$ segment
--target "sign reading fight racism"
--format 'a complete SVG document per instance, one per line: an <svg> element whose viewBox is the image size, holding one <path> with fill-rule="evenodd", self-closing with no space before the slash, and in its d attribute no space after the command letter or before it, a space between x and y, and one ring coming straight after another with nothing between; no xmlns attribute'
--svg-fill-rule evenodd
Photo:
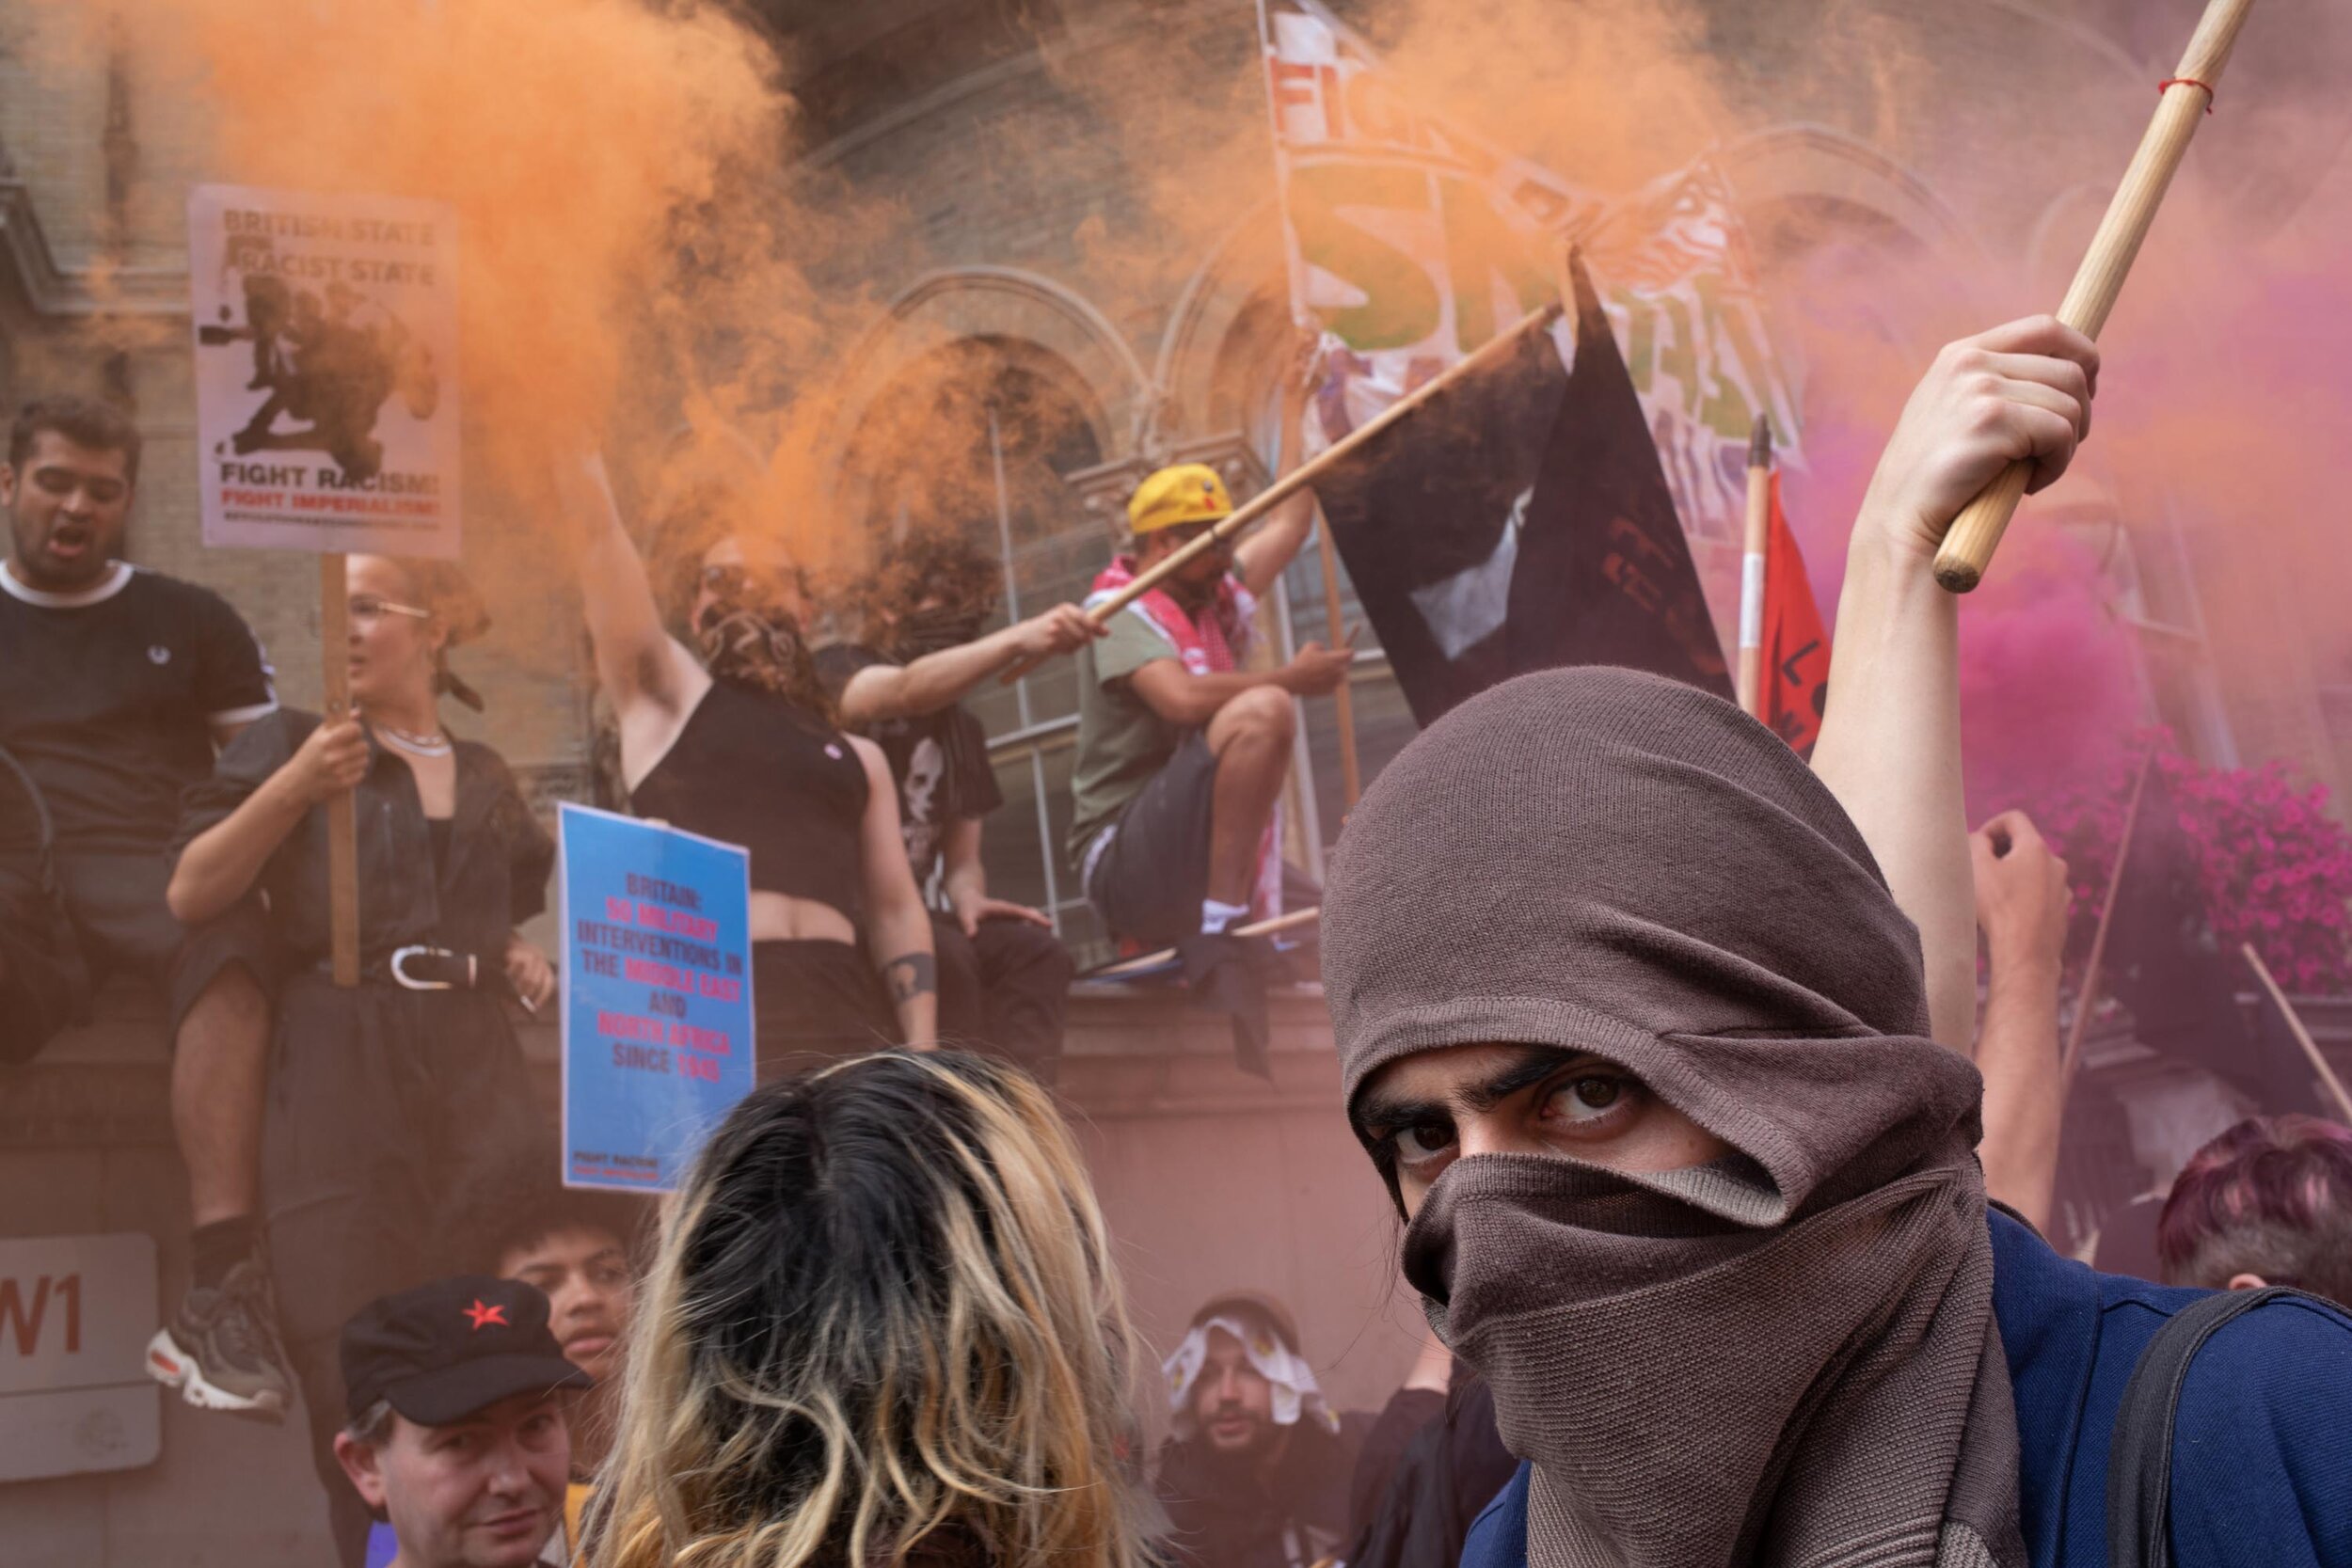
<svg viewBox="0 0 2352 1568"><path fill-rule="evenodd" d="M204 545L457 557L461 519L455 214L443 204L392 198L315 195L200 184L190 193L190 249Z"/></svg>
<svg viewBox="0 0 2352 1568"><path fill-rule="evenodd" d="M1783 462L1797 462L1795 403L1770 350L1756 278L1727 183L1704 161L1618 200L1603 200L1544 168L1416 110L1365 43L1313 0L1261 0L1262 33L1295 318L1324 326L1327 375L1309 436L1327 445L1560 293L1557 254L1573 238L1594 271L1686 531L1732 542L1741 537L1746 448L1756 412L1771 414ZM1573 356L1572 336L1564 325L1555 336L1565 360Z"/></svg>
<svg viewBox="0 0 2352 1568"><path fill-rule="evenodd" d="M559 807L562 863L564 1180L568 1186L673 1191L706 1133L755 1084L755 1052L748 911L748 854L740 847L568 802Z"/></svg>
<svg viewBox="0 0 2352 1568"><path fill-rule="evenodd" d="M160 1451L160 1389L146 1374L142 1359L156 1319L157 1266L154 1242L144 1233L0 1240L0 1482L135 1467L152 1464Z"/></svg>

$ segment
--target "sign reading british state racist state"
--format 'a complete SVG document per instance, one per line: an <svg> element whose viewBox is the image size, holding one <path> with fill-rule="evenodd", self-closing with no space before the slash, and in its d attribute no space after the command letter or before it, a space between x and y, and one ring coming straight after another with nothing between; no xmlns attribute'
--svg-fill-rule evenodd
<svg viewBox="0 0 2352 1568"><path fill-rule="evenodd" d="M742 848L650 823L564 802L558 816L562 855L564 1180L568 1186L674 1191L707 1131L753 1087L755 1073L747 854Z"/></svg>
<svg viewBox="0 0 2352 1568"><path fill-rule="evenodd" d="M374 196L316 195L224 185L198 185L190 195L189 220L202 531L205 545L453 557L459 553L460 476L456 219L442 203Z"/></svg>

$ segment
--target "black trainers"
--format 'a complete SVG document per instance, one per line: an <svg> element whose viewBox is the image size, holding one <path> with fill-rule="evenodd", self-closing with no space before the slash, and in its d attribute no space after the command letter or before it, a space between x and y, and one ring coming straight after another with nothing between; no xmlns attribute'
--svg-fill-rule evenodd
<svg viewBox="0 0 2352 1568"><path fill-rule="evenodd" d="M266 1274L257 1259L236 1263L219 1288L191 1287L170 1323L158 1331L148 1347L147 1369L157 1381L180 1389L189 1405L281 1422L290 1402L290 1381L278 1344Z"/></svg>

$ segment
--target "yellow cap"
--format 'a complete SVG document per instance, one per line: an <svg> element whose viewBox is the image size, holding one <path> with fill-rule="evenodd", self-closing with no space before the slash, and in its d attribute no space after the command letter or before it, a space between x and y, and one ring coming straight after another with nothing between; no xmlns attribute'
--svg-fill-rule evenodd
<svg viewBox="0 0 2352 1568"><path fill-rule="evenodd" d="M1127 506L1132 533L1140 535L1177 526L1214 521L1229 515L1234 509L1224 483L1211 467L1200 464L1184 464L1164 467L1149 477L1136 488Z"/></svg>

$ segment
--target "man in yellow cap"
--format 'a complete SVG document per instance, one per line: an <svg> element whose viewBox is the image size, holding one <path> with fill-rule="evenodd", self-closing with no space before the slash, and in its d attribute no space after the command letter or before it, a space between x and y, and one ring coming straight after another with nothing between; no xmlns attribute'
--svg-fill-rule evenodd
<svg viewBox="0 0 2352 1568"><path fill-rule="evenodd" d="M1088 897L1115 935L1144 945L1166 945L1200 932L1222 932L1248 913L1259 886L1280 871L1267 832L1291 757L1295 723L1293 697L1328 693L1344 678L1351 653L1310 643L1279 669L1243 670L1256 599L1270 589L1308 537L1313 515L1312 496L1301 490L1240 544L1214 546L1110 619L1104 639L1079 651L1079 723L1070 847ZM1133 546L1097 578L1089 606L1104 599L1232 513L1224 481L1205 464L1183 464L1160 469L1140 484L1128 505Z"/></svg>

